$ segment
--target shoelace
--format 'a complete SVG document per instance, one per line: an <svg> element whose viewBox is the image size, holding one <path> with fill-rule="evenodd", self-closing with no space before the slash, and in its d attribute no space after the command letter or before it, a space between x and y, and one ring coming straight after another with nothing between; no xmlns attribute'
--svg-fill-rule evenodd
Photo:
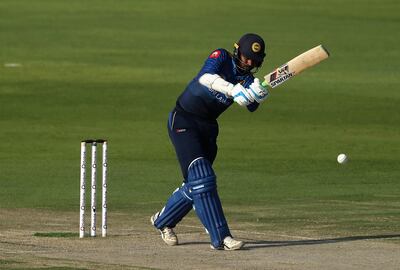
<svg viewBox="0 0 400 270"><path fill-rule="evenodd" d="M163 233L167 235L169 237L174 237L176 236L172 229L166 228L164 228L163 231Z"/></svg>

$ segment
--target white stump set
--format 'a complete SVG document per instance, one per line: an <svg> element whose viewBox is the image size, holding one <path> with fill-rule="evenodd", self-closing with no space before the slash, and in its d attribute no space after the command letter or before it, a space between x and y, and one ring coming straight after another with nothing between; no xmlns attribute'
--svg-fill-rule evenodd
<svg viewBox="0 0 400 270"><path fill-rule="evenodd" d="M96 235L96 204L97 160L97 145L102 144L102 216L102 237L106 237L107 233L107 140L98 139L96 140L85 140L81 142L80 184L80 213L79 236L81 238L85 237L85 220L86 200L85 196L86 190L86 159L87 155L86 148L87 144L91 145L91 215L90 236L95 237Z"/></svg>

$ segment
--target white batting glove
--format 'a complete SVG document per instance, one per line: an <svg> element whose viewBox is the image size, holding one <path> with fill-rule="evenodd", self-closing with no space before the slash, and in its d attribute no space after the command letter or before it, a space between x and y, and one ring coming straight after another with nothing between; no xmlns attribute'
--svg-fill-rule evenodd
<svg viewBox="0 0 400 270"><path fill-rule="evenodd" d="M253 97L249 92L250 90L246 88L245 88L239 83L237 84L236 84L230 92L230 93L233 98L233 100L241 106L246 106L255 101Z"/></svg>
<svg viewBox="0 0 400 270"><path fill-rule="evenodd" d="M266 87L263 86L260 82L258 78L255 78L253 82L249 87L249 92L253 99L259 103L262 103L269 95L269 93Z"/></svg>

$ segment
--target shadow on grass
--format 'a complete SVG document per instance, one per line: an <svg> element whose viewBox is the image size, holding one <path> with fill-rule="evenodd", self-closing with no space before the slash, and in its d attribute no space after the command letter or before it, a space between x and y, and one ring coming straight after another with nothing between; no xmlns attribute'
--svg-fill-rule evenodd
<svg viewBox="0 0 400 270"><path fill-rule="evenodd" d="M247 240L246 243L245 249L268 248L279 247L296 246L313 245L330 244L343 242L347 242L363 240L383 239L400 238L400 234L391 234L389 235L374 235L358 236L354 236L334 238L321 239L299 240L273 241L255 240Z"/></svg>
<svg viewBox="0 0 400 270"><path fill-rule="evenodd" d="M180 241L179 246L184 246L199 245L210 245L210 242L204 241L191 241L189 242L181 242Z"/></svg>
<svg viewBox="0 0 400 270"><path fill-rule="evenodd" d="M33 236L38 237L47 237L62 238L79 237L79 233L65 232L37 232L33 234Z"/></svg>

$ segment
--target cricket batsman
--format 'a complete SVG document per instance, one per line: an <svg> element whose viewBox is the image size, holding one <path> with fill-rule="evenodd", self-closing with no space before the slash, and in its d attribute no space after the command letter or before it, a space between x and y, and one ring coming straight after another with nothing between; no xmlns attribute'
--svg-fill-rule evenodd
<svg viewBox="0 0 400 270"><path fill-rule="evenodd" d="M221 48L211 52L197 76L190 82L178 98L174 109L170 112L168 120L168 128L169 136L174 146L184 179L182 185L174 191L160 212L155 213L151 218L151 222L155 228L159 230L162 238L167 245L173 246L178 244L178 239L173 229L189 212L193 208L211 238L211 248L219 250L238 250L244 246L244 242L233 238L226 220L217 190L216 175L212 166L217 154L218 116L235 103L253 113L269 95L268 91L254 75L262 65L266 53L264 40L258 34L248 33L241 37L234 47L233 54Z"/></svg>

